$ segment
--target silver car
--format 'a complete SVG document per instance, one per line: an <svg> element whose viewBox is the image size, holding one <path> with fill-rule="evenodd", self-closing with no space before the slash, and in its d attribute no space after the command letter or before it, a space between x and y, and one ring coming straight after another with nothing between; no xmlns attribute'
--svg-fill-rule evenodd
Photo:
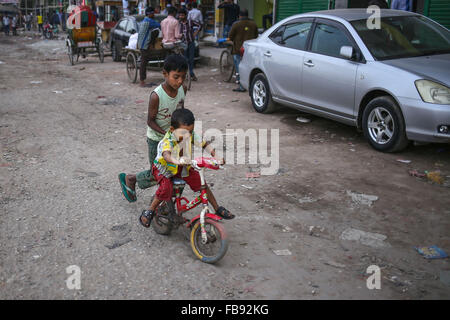
<svg viewBox="0 0 450 320"><path fill-rule="evenodd" d="M248 90L255 110L262 113L274 112L277 103L354 126L363 131L370 144L379 151L392 152L403 150L410 141L450 143L450 30L419 14L394 10L381 10L380 19L362 9L344 9L315 12L292 16L281 21L270 28L257 39L245 41L243 58L239 66L240 81L243 87Z"/></svg>

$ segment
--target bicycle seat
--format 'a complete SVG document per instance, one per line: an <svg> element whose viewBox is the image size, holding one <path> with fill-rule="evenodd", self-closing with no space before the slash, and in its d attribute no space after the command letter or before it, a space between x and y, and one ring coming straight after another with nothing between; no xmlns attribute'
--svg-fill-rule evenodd
<svg viewBox="0 0 450 320"><path fill-rule="evenodd" d="M182 179L178 178L174 178L173 180L173 184L176 185L184 185L187 183Z"/></svg>

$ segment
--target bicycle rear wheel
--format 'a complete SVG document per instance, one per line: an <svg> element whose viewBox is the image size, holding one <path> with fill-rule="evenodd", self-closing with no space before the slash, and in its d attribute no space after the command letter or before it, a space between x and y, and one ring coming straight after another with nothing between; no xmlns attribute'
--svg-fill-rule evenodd
<svg viewBox="0 0 450 320"><path fill-rule="evenodd" d="M234 71L234 63L233 58L229 50L225 50L221 53L220 62L220 69L222 80L226 82L230 82L232 78Z"/></svg>
<svg viewBox="0 0 450 320"><path fill-rule="evenodd" d="M223 258L227 251L229 246L227 234L224 227L220 223L215 221L211 219L205 219L205 228L207 236L207 242L203 244L201 233L200 221L197 222L192 229L191 234L191 247L195 255L203 262L211 264L218 262L219 260Z"/></svg>
<svg viewBox="0 0 450 320"><path fill-rule="evenodd" d="M163 235L169 235L174 228L174 224L172 220L176 213L174 204L170 201L164 201L155 209L155 215L152 222L152 226L156 233ZM153 201L154 197L153 195L151 202Z"/></svg>

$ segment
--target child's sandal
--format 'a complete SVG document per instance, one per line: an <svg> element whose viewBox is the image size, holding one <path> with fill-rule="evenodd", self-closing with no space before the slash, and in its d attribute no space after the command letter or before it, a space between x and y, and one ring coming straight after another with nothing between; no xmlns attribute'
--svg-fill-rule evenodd
<svg viewBox="0 0 450 320"><path fill-rule="evenodd" d="M232 214L231 214L228 210L221 206L217 209L216 214L225 219L229 220L234 218L236 216Z"/></svg>

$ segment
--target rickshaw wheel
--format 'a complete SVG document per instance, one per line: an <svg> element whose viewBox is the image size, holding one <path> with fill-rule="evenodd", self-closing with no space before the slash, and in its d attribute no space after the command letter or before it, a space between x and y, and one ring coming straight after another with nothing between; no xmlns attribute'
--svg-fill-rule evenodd
<svg viewBox="0 0 450 320"><path fill-rule="evenodd" d="M187 90L190 90L191 88L191 83L192 81L191 76L189 70L188 71L186 75L186 82Z"/></svg>
<svg viewBox="0 0 450 320"><path fill-rule="evenodd" d="M103 63L104 61L104 53L103 44L101 43L100 42L98 46L97 50L98 48L100 62Z"/></svg>
<svg viewBox="0 0 450 320"><path fill-rule="evenodd" d="M136 83L137 79L138 70L137 61L135 54L131 52L127 53L126 62L127 73L129 78L132 83Z"/></svg>
<svg viewBox="0 0 450 320"><path fill-rule="evenodd" d="M68 51L69 60L71 65L74 65L74 58L73 49L71 45L67 45Z"/></svg>
<svg viewBox="0 0 450 320"><path fill-rule="evenodd" d="M225 50L221 53L220 62L220 69L222 80L226 82L230 82L232 78L234 71L234 63L233 58L229 50Z"/></svg>

